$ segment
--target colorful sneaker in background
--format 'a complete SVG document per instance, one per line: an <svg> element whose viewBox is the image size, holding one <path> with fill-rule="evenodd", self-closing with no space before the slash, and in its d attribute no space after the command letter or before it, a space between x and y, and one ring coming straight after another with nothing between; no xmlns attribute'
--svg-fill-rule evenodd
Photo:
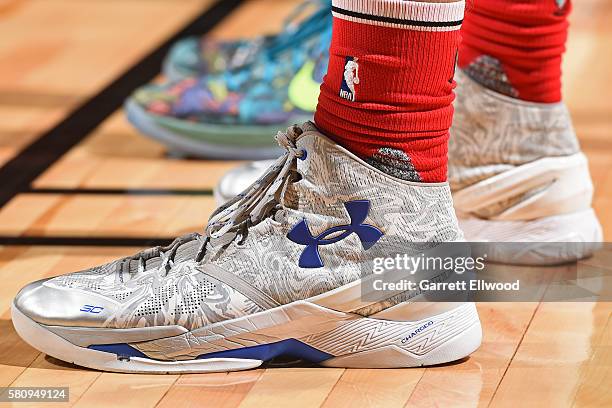
<svg viewBox="0 0 612 408"><path fill-rule="evenodd" d="M327 69L328 53L331 36L331 13L326 9L321 9L296 31L285 39L282 47L276 47L274 51L262 53L253 63L238 69L214 75L208 75L148 85L137 90L126 102L126 110L129 121L144 134L164 143L173 153L186 156L225 159L261 159L278 157L280 151L270 135L293 124L311 119L317 103L320 84Z"/></svg>
<svg viewBox="0 0 612 408"><path fill-rule="evenodd" d="M220 73L224 71L240 68L252 62L270 43L277 36L262 36L251 39L242 39L225 41L206 38L189 37L179 41L172 46L163 64L163 73L169 80L177 80L188 77L202 75Z"/></svg>
<svg viewBox="0 0 612 408"><path fill-rule="evenodd" d="M321 18L321 13L331 13L331 0L306 0L298 5L285 20L281 32L271 35L266 35L251 39L223 40L212 39L207 37L190 37L179 41L172 47L163 64L163 73L170 80L174 81L188 77L222 73L228 70L235 70L252 63L263 53L273 54L293 40L293 36L302 31L316 19ZM307 12L312 12L307 17L302 18Z"/></svg>

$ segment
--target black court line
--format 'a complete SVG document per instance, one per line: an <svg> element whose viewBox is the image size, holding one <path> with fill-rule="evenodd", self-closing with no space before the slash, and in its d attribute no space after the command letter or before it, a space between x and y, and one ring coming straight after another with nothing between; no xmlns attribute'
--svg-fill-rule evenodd
<svg viewBox="0 0 612 408"><path fill-rule="evenodd" d="M174 196L212 196L213 192L211 189L163 189L127 188L123 189L89 188L76 188L72 189L64 188L33 188L23 192L29 194L50 194L73 195L123 195L146 196L165 196L169 195Z"/></svg>
<svg viewBox="0 0 612 408"><path fill-rule="evenodd" d="M8 245L13 246L81 246L118 247L126 246L141 247L166 246L172 242L174 238L142 237L105 237L53 236L0 236L0 246Z"/></svg>
<svg viewBox="0 0 612 408"><path fill-rule="evenodd" d="M169 38L161 45L115 80L110 85L75 109L63 120L54 127L43 134L35 141L0 168L0 208L20 193L29 191L32 183L37 178L67 152L89 134L115 111L121 107L124 101L134 89L152 80L160 71L161 64L171 45L180 38L207 33L241 4L243 0L218 0L182 29Z"/></svg>

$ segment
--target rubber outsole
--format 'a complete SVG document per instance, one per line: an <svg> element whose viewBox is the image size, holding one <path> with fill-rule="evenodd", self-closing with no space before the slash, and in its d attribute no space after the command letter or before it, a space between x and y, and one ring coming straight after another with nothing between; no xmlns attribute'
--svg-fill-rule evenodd
<svg viewBox="0 0 612 408"><path fill-rule="evenodd" d="M259 367L264 361L227 358L201 360L177 361L160 361L146 358L134 357L127 359L121 359L115 354L77 346L46 329L26 316L13 304L11 311L13 324L18 334L29 344L33 347L55 358L84 367L106 371L129 373L169 374L176 373L198 373L232 371L244 370Z"/></svg>

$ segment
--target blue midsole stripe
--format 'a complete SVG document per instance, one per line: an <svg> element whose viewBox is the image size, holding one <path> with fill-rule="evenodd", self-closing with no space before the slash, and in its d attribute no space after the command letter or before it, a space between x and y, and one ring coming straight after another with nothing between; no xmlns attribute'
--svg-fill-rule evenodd
<svg viewBox="0 0 612 408"><path fill-rule="evenodd" d="M334 357L333 355L326 353L295 339L292 338L272 343L264 344L236 349L214 352L200 355L196 359L225 358L252 359L257 360L267 361L279 356L286 356L300 359L315 363L319 363L323 361ZM127 343L116 343L114 344L90 345L89 349L116 354L121 357L132 357L151 358L146 355Z"/></svg>
<svg viewBox="0 0 612 408"><path fill-rule="evenodd" d="M318 363L333 357L333 355L326 353L295 339L292 338L273 343L264 344L236 349L222 351L205 354L198 356L199 359L216 358L233 358L254 359L266 361L279 356L286 356L309 361L314 363Z"/></svg>

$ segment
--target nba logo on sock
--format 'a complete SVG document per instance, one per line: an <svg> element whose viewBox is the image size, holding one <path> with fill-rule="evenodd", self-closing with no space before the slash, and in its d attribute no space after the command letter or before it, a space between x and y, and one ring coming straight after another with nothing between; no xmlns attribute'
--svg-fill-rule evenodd
<svg viewBox="0 0 612 408"><path fill-rule="evenodd" d="M354 57L347 56L345 60L345 64L343 76L339 96L350 101L355 101L356 97L356 92L355 85L359 84L359 69L358 58Z"/></svg>

